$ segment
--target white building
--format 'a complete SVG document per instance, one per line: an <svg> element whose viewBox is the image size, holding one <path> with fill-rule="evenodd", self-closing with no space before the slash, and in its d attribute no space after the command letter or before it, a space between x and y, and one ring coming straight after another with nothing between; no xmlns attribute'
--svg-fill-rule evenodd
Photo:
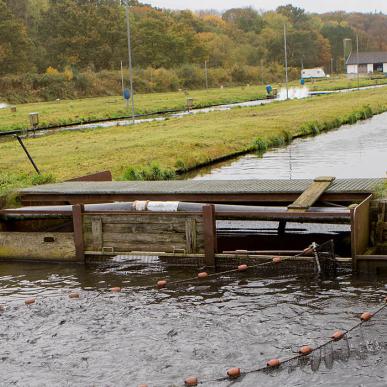
<svg viewBox="0 0 387 387"><path fill-rule="evenodd" d="M347 74L367 74L376 72L383 73L387 74L387 52L364 52L354 53L352 52L347 60L346 64L347 70Z"/></svg>

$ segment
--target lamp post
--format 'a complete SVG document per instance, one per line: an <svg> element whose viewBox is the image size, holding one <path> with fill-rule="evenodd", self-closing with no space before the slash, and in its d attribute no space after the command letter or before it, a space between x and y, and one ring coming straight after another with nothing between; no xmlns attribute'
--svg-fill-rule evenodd
<svg viewBox="0 0 387 387"><path fill-rule="evenodd" d="M360 86L359 69L360 71L359 56L359 38L357 33L356 37L357 53L357 77L358 91L360 87Z"/></svg>
<svg viewBox="0 0 387 387"><path fill-rule="evenodd" d="M287 37L286 24L284 24L284 47L285 65L285 72L286 90L286 97L287 101L289 99L288 80L288 70L287 51Z"/></svg>
<svg viewBox="0 0 387 387"><path fill-rule="evenodd" d="M135 110L134 103L133 82L133 74L132 63L131 42L130 22L129 17L129 0L127 0L126 3L126 16L127 32L128 54L129 69L130 83L130 94L132 109L132 122L134 125L135 121Z"/></svg>

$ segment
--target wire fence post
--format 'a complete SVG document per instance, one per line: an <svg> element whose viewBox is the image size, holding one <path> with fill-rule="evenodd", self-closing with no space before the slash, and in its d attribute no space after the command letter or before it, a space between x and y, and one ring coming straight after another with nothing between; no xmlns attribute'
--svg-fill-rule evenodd
<svg viewBox="0 0 387 387"><path fill-rule="evenodd" d="M32 157L28 151L22 140L19 136L16 136L17 139L22 148L26 154L28 158L33 166L35 170L38 174L39 175L41 175L41 173L39 169L34 161Z"/></svg>

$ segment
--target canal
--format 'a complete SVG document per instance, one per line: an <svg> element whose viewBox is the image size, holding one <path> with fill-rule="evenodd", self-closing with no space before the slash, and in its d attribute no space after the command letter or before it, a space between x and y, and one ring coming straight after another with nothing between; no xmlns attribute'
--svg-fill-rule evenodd
<svg viewBox="0 0 387 387"><path fill-rule="evenodd" d="M338 178L385 177L387 170L387 112L373 117L369 120L361 121L353 125L346 125L338 129L312 137L297 139L287 146L269 151L261 156L252 154L198 171L189 176L198 179L217 179L221 180L240 179L294 179L313 178L319 176L334 176Z"/></svg>
<svg viewBox="0 0 387 387"><path fill-rule="evenodd" d="M151 386L182 386L186 376L195 375L201 380L212 380L206 386L231 386L230 381L214 381L224 375L228 367L256 368L265 364L269 358L291 356L303 345L318 346L336 330L349 328L357 323L362 312L376 309L387 294L386 277L357 278L343 271L337 278L322 280L313 275L296 275L280 271L266 276L243 274L229 274L216 279L190 283L162 291L145 289L161 278L182 279L193 275L192 271L183 271L165 267L157 258L147 260L118 257L111 262L87 266L72 266L40 264L0 264L0 329L1 335L0 362L0 385L33 386L137 386L144 382ZM288 147L274 150L261 157L249 155L200 173L194 178L209 179L287 178L308 178L320 175L333 175L339 177L379 177L385 175L387 164L387 131L384 125L387 114L312 138L297 140ZM305 362L295 363L270 373L251 373L232 385L244 387L267 386L387 386L386 358L387 352L387 310L349 336L349 348L342 348L343 343L334 344L321 354L321 365L315 371ZM68 294L72 289L80 292L80 299L69 299ZM25 306L24 299L36 296L36 304ZM111 293L110 287L122 286L122 293Z"/></svg>

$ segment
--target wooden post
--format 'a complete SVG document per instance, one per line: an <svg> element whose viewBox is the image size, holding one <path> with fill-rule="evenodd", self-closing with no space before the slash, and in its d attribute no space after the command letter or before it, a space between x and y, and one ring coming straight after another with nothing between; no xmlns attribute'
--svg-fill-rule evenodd
<svg viewBox="0 0 387 387"><path fill-rule="evenodd" d="M205 265L211 267L216 267L215 256L217 249L216 226L215 206L211 204L212 205L203 205L203 218L204 238L205 260Z"/></svg>
<svg viewBox="0 0 387 387"><path fill-rule="evenodd" d="M74 236L74 241L76 253L76 256L79 261L84 261L85 257L84 250L83 225L83 216L84 206L81 204L77 204L72 207L73 220Z"/></svg>

